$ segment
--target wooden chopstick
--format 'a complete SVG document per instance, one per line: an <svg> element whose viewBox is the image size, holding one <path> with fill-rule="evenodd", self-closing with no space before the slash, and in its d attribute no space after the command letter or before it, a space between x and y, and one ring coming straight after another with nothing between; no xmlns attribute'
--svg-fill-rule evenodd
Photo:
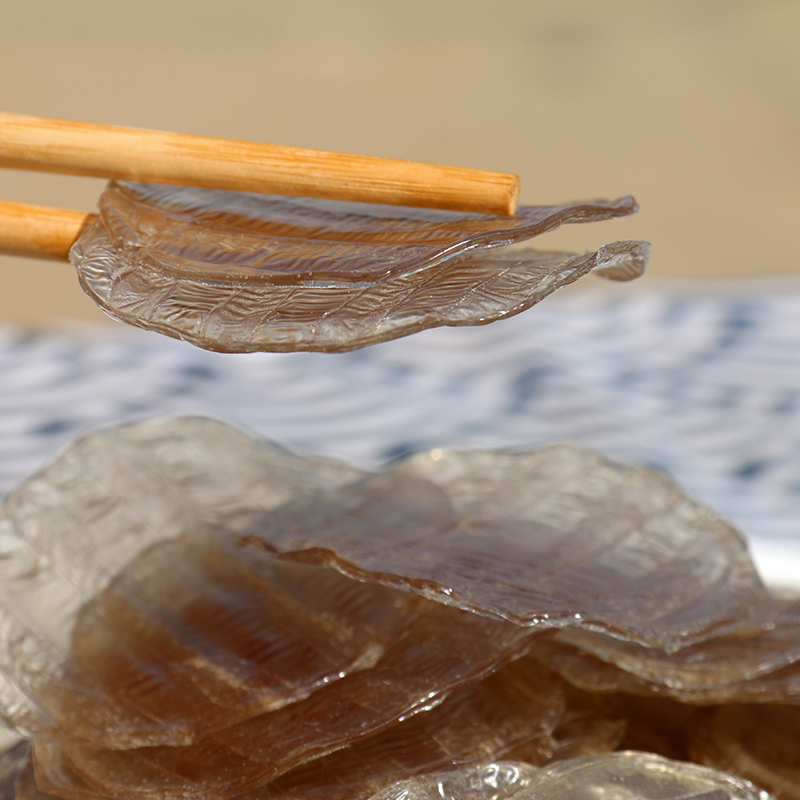
<svg viewBox="0 0 800 800"><path fill-rule="evenodd" d="M511 174L368 156L355 155L186 134L173 133L5 113L0 113L0 167L221 189L261 192L511 215L515 212L519 191L519 178Z"/></svg>
<svg viewBox="0 0 800 800"><path fill-rule="evenodd" d="M0 254L23 256L63 261L67 261L69 249L83 231L97 218L96 214L79 211L6 201L0 201Z"/></svg>

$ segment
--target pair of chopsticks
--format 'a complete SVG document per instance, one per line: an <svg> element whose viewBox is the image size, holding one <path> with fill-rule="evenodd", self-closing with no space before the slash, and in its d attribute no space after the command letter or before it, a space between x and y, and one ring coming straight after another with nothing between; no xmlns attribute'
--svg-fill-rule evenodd
<svg viewBox="0 0 800 800"><path fill-rule="evenodd" d="M511 174L400 160L201 136L11 114L0 112L0 167L66 174L221 189L291 195L507 215L514 215L519 192L519 178ZM70 246L97 215L85 212L0 201L0 253L66 260Z"/></svg>

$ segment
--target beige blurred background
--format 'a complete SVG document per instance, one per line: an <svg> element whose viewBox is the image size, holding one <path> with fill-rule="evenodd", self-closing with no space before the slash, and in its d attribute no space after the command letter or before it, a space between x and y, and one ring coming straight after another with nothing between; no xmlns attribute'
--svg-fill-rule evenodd
<svg viewBox="0 0 800 800"><path fill-rule="evenodd" d="M796 234L800 209L800 2L789 0L305 0L162 0L58 2L0 0L0 110L247 139L519 172L524 203L544 203L632 192L643 206L638 217L592 226L571 226L548 236L550 246L583 249L615 238L647 238L655 245L648 283L676 278L764 277L800 272ZM105 319L79 288L69 265L0 256L0 321L40 325L76 318ZM103 184L95 180L0 170L0 198L92 210Z"/></svg>

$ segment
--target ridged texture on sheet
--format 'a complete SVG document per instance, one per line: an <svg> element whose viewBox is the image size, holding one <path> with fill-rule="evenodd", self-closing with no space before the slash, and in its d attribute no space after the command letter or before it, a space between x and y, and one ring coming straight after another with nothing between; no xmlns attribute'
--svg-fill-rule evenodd
<svg viewBox="0 0 800 800"><path fill-rule="evenodd" d="M62 713L70 718L70 742L84 740L98 747L188 743L236 723L295 702L347 675L373 666L414 627L425 605L412 595L375 584L361 585L330 569L283 562L233 547L223 534L194 530L184 537L153 546L138 557L110 587L81 610L72 637L71 657L77 671L103 689L106 704L98 704L95 696L69 692L61 697Z"/></svg>
<svg viewBox="0 0 800 800"><path fill-rule="evenodd" d="M312 350L342 352L440 325L480 325L525 310L560 287L592 271L614 280L629 280L643 274L650 248L645 242L615 242L583 255L518 250L499 253L493 248L529 239L566 223L599 220L635 213L637 206L631 197L554 206L524 206L511 218L142 184L111 183L100 199L100 218L81 237L70 252L83 288L111 317L184 340L203 348L225 352Z"/></svg>
<svg viewBox="0 0 800 800"><path fill-rule="evenodd" d="M565 710L561 682L530 660L523 659L504 668L475 686L459 691L428 712L417 714L384 732L292 771L244 796L241 800L348 800L367 797L376 791L411 776L501 757L513 747L524 743L531 762L543 764L551 759L554 749L553 730Z"/></svg>
<svg viewBox="0 0 800 800"><path fill-rule="evenodd" d="M571 781L588 763L594 793L622 785L646 799L655 788L647 776L663 772L668 797L739 798L734 786L703 784L697 766L666 766L662 757L723 767L797 800L799 600L767 589L757 576L740 535L657 471L618 464L571 444L516 451L428 451L401 459L375 473L293 454L214 420L191 417L131 423L87 434L11 494L0 514L0 702L5 719L32 738L32 767L24 771L25 745L0 757L0 783L22 800L50 795L69 800L360 800L413 776L505 758L546 767L532 776L538 792L584 791ZM581 762L617 750L651 751Z"/></svg>
<svg viewBox="0 0 800 800"><path fill-rule="evenodd" d="M731 634L710 638L669 654L656 647L645 647L635 643L572 628L560 632L537 647L537 657L575 684L589 691L617 691L668 696L685 702L708 705L733 702L782 703L800 704L800 620L797 600L775 597L776 609L767 630L752 634Z"/></svg>
<svg viewBox="0 0 800 800"><path fill-rule="evenodd" d="M519 453L427 453L401 462L375 476L329 461L301 458L211 419L175 418L102 429L84 437L10 496L0 518L6 556L0 563L2 632L0 700L5 718L17 729L49 738L56 736L113 748L170 742L187 744L200 735L307 693L320 680L371 664L403 629L387 611L387 628L371 642L355 634L330 665L309 666L304 682L247 688L205 656L205 672L181 678L207 704L179 717L154 689L160 680L166 697L171 671L181 675L188 655L179 637L196 636L191 621L205 579L254 587L252 595L230 598L219 588L227 610L210 605L201 613L223 619L241 602L251 615L266 596L259 570L289 583L269 589L288 602L298 576L316 574L311 566L276 564L268 555L333 565L354 577L414 592L446 605L437 614L466 610L467 625L497 630L497 655L486 649L486 667L503 658L532 631L567 626L605 632L670 652L734 629L745 632L771 625L771 597L759 581L738 534L656 472L617 465L581 448L560 446ZM152 692L122 714L109 669L101 664L86 670L97 651L112 660L133 653L125 703L133 702L140 670L156 670ZM370 609L348 589L334 588L333 578L319 579L320 596L350 597L337 624L367 619ZM187 594L169 589L170 553L179 553ZM365 584L375 603L412 603L409 599ZM108 635L117 614L129 620L128 641ZM174 664L152 660L168 641ZM63 723L82 707L78 725ZM244 570L253 573L253 584L240 580Z"/></svg>
<svg viewBox="0 0 800 800"><path fill-rule="evenodd" d="M698 765L666 759L647 753L629 751L611 754L570 759L539 770L524 763L502 761L414 779L400 783L374 796L373 800L502 800L573 800L580 798L611 798L615 800L684 800L690 798L709 800L768 800L769 796L746 781Z"/></svg>
<svg viewBox="0 0 800 800"><path fill-rule="evenodd" d="M101 787L105 795L121 798L177 798L199 791L215 798L231 798L248 791L301 764L341 748L352 741L382 731L399 720L437 704L458 687L476 682L525 649L532 639L530 631L429 601L407 634L373 666L326 685L304 699L206 736L194 745L108 750L84 748L66 742L35 742L39 781L43 789L68 797L79 797L83 781Z"/></svg>
<svg viewBox="0 0 800 800"><path fill-rule="evenodd" d="M123 569L153 545L169 550L171 540L208 531L237 533L258 511L278 505L299 494L313 492L361 477L363 472L328 460L298 457L274 445L250 437L229 425L206 418L182 417L98 429L82 438L9 495L0 513L0 713L8 726L24 734L62 736L122 746L193 738L193 724L181 719L168 724L169 709L163 707L161 715L118 713L120 705L98 678L78 664L72 637L79 619L94 613L85 604L102 593ZM146 605L146 590L133 575L118 582L117 587L128 581L131 591ZM92 712L75 720L68 708L76 703Z"/></svg>
<svg viewBox="0 0 800 800"><path fill-rule="evenodd" d="M673 651L726 630L770 626L771 599L755 571L740 534L707 509L686 497L673 482L653 470L616 464L587 449L560 444L527 452L451 452L436 450L404 459L381 474L317 497L301 498L265 515L250 527L243 540L288 557L331 564L361 580L376 580L474 611L531 627L575 626Z"/></svg>

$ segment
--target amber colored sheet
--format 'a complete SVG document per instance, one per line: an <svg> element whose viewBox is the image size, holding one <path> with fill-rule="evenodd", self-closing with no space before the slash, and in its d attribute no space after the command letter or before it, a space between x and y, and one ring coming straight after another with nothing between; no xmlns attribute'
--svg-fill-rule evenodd
<svg viewBox="0 0 800 800"><path fill-rule="evenodd" d="M40 786L47 791L69 797L81 795L73 775L104 793L120 798L177 797L198 789L220 798L233 798L303 763L339 749L355 739L381 731L399 719L440 702L453 690L478 680L526 649L536 632L429 601L407 634L372 667L328 684L307 698L211 734L194 745L138 748L134 750L96 750L63 743L37 741L35 745Z"/></svg>
<svg viewBox="0 0 800 800"><path fill-rule="evenodd" d="M100 217L75 243L70 254L83 289L113 318L220 352L317 350L331 352L351 350L440 325L478 325L521 312L557 289L592 271L618 281L640 276L648 263L649 245L643 242L616 242L587 254L527 251L497 252L496 248L535 237L565 223L596 221L634 213L638 208L631 197L548 206L524 206L513 218L132 183L111 183L100 199Z"/></svg>
<svg viewBox="0 0 800 800"><path fill-rule="evenodd" d="M527 452L426 452L397 463L387 472L318 497L302 499L264 515L249 528L243 540L291 558L331 563L357 578L405 588L447 603L531 627L573 626L604 632L671 652L728 629L764 628L770 625L771 600L752 564L739 533L687 497L668 479L652 470L617 465L590 451L574 446L554 446Z"/></svg>

